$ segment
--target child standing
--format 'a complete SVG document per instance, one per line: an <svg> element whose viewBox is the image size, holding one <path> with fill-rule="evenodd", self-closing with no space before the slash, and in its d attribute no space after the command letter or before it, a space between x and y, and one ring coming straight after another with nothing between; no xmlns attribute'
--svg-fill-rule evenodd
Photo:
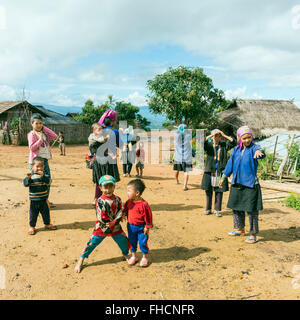
<svg viewBox="0 0 300 320"><path fill-rule="evenodd" d="M258 159L263 159L265 155L260 146L253 143L253 134L250 128L246 126L242 126L237 132L238 146L234 148L231 156L226 166L219 184L221 188L225 178L233 175L228 203L227 207L233 209L234 228L237 229L228 234L232 236L239 236L245 234L245 211L248 212L250 228L250 237L245 241L248 243L255 243L258 241L256 236L259 231L258 224L258 218L259 210L263 210L262 200L262 196L259 182L257 176Z"/></svg>
<svg viewBox="0 0 300 320"><path fill-rule="evenodd" d="M143 176L143 172L145 159L145 155L144 146L143 142L139 142L137 146L136 155L136 170L138 178Z"/></svg>
<svg viewBox="0 0 300 320"><path fill-rule="evenodd" d="M50 223L50 214L49 207L47 202L49 191L49 187L50 179L49 175L44 173L44 159L38 156L33 159L32 164L32 170L23 181L24 186L29 188L30 207L30 211L29 222L30 226L28 234L33 235L35 234L35 228L37 220L39 213L41 213L43 220L46 229L52 230L56 230L58 228Z"/></svg>
<svg viewBox="0 0 300 320"><path fill-rule="evenodd" d="M214 129L211 133L206 139L204 143L204 150L206 154L206 159L204 172L201 185L201 189L205 190L206 194L206 209L204 214L209 215L211 214L213 196L213 192L215 192L214 214L218 217L222 217L221 211L222 209L222 203L223 193L228 191L228 182L227 177L224 181L222 188L219 188L218 182L222 175L222 171L224 170L228 160L227 155L228 151L233 147L233 138L226 136L223 132L218 129ZM228 141L225 142L220 140L222 137Z"/></svg>
<svg viewBox="0 0 300 320"><path fill-rule="evenodd" d="M129 241L132 247L131 249L132 255L128 262L130 265L134 265L138 260L137 256L136 258L137 244L138 242L143 255L140 264L141 267L145 267L148 266L148 262L147 254L149 253L149 249L147 244L149 237L149 230L153 227L152 222L152 212L149 204L141 197L145 189L145 185L142 180L136 179L129 182L127 188L128 199L124 207L124 211L128 219L128 233Z"/></svg>
<svg viewBox="0 0 300 320"><path fill-rule="evenodd" d="M31 118L31 125L33 130L28 133L28 143L30 151L29 158L30 169L33 173L32 166L33 158L37 156L43 158L44 164L44 174L49 176L51 185L51 176L50 169L48 161L52 158L50 147L50 141L56 139L57 135L50 129L43 125L42 117L38 114L33 114ZM55 207L51 202L49 207ZM50 185L49 187L49 194L50 192Z"/></svg>
<svg viewBox="0 0 300 320"><path fill-rule="evenodd" d="M123 255L128 262L129 258L128 256L129 250L129 241L122 229L120 222L123 216L121 199L118 196L114 195L115 185L116 181L112 176L106 175L100 178L99 185L103 194L101 196L97 201L96 209L97 221L91 238L88 242L75 268L75 272L80 273L85 258L88 258L91 253L105 238L110 236L118 245L121 250Z"/></svg>
<svg viewBox="0 0 300 320"><path fill-rule="evenodd" d="M65 146L63 133L64 132L60 131L58 136L56 140L53 142L52 147L54 146L57 141L59 144L60 154L61 156L65 156L66 155L65 152Z"/></svg>

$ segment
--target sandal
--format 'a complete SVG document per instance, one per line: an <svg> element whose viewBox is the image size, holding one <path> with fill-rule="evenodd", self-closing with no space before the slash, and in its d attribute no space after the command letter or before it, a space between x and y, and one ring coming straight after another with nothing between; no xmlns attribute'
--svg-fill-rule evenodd
<svg viewBox="0 0 300 320"><path fill-rule="evenodd" d="M133 257L133 255L131 258L127 260L127 261L129 265L134 265L137 261L138 263L138 258L137 257Z"/></svg>
<svg viewBox="0 0 300 320"><path fill-rule="evenodd" d="M213 213L209 210L205 210L204 215L211 215Z"/></svg>
<svg viewBox="0 0 300 320"><path fill-rule="evenodd" d="M36 231L35 228L30 228L28 232L29 235L35 235Z"/></svg>
<svg viewBox="0 0 300 320"><path fill-rule="evenodd" d="M227 233L231 236L238 236L245 235L245 232L241 232L233 231L229 233Z"/></svg>
<svg viewBox="0 0 300 320"><path fill-rule="evenodd" d="M147 267L148 266L148 262L149 262L147 258L143 257L141 260L140 265L142 267Z"/></svg>
<svg viewBox="0 0 300 320"><path fill-rule="evenodd" d="M52 230L57 230L57 227L55 225L49 224L51 225L45 225L45 229Z"/></svg>
<svg viewBox="0 0 300 320"><path fill-rule="evenodd" d="M258 242L258 239L254 238L248 237L248 239L244 241L251 244L257 243L255 242Z"/></svg>
<svg viewBox="0 0 300 320"><path fill-rule="evenodd" d="M220 212L216 211L215 210L214 215L217 217L222 217L222 214Z"/></svg>
<svg viewBox="0 0 300 320"><path fill-rule="evenodd" d="M182 190L185 191L189 190L188 187L186 187Z"/></svg>

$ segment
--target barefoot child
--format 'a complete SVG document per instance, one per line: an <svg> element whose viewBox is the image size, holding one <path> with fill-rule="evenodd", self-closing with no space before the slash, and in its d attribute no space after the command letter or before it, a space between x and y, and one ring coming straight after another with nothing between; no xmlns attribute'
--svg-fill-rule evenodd
<svg viewBox="0 0 300 320"><path fill-rule="evenodd" d="M33 130L28 133L28 145L30 150L29 159L30 169L32 172L32 162L34 157L38 156L44 159L44 174L49 176L51 184L51 176L50 169L48 161L52 158L50 147L50 141L56 139L57 135L51 130L45 126L43 124L42 118L40 114L33 114L31 118L31 125ZM51 202L49 207L55 207ZM50 192L50 183L49 185L49 194Z"/></svg>
<svg viewBox="0 0 300 320"><path fill-rule="evenodd" d="M128 261L129 243L128 239L122 229L120 222L123 216L121 199L118 196L114 195L115 185L115 180L112 176L106 175L99 180L99 185L103 194L97 201L96 209L97 219L98 219L91 238L88 242L75 268L75 272L79 273L80 272L85 258L88 258L92 251L107 237L112 237L113 239L118 245L121 250L124 257Z"/></svg>
<svg viewBox="0 0 300 320"><path fill-rule="evenodd" d="M39 213L41 213L43 220L46 229L52 230L56 230L58 228L50 223L50 214L49 207L47 202L49 191L50 176L44 173L44 159L38 156L33 159L32 164L32 170L23 181L24 186L29 188L30 207L30 211L29 222L30 226L28 234L33 235L35 234L35 228L37 220Z"/></svg>
<svg viewBox="0 0 300 320"><path fill-rule="evenodd" d="M129 241L132 247L131 249L132 255L128 262L130 265L134 265L138 260L137 256L136 258L137 244L138 242L143 255L143 258L142 258L139 266L144 267L148 266L148 260L147 256L149 249L147 244L149 237L149 229L153 227L152 222L152 212L149 205L142 197L142 195L145 189L145 185L142 180L136 179L129 182L127 188L128 199L124 207L124 211L128 219L128 233Z"/></svg>
<svg viewBox="0 0 300 320"><path fill-rule="evenodd" d="M255 243L258 241L256 237L259 230L258 227L258 218L259 210L263 210L261 190L257 176L258 159L263 159L265 155L260 146L253 143L253 134L250 128L246 126L240 128L237 132L238 146L234 148L231 156L226 166L219 184L221 188L226 177L233 175L231 184L231 188L227 207L233 209L234 227L236 229L228 234L232 236L239 236L245 234L245 211L248 212L250 228L250 237L245 241L248 243Z"/></svg>
<svg viewBox="0 0 300 320"><path fill-rule="evenodd" d="M53 147L57 141L59 143L60 155L64 156L66 155L65 152L65 148L66 150L65 146L63 132L61 131L60 130L59 135L55 141L53 143L51 147Z"/></svg>

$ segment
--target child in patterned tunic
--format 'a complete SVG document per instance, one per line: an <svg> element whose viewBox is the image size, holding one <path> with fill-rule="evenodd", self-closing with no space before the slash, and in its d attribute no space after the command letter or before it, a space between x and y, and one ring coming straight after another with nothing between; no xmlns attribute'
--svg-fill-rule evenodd
<svg viewBox="0 0 300 320"><path fill-rule="evenodd" d="M122 203L120 198L114 194L115 185L116 181L112 176L106 175L99 180L99 185L103 194L101 196L97 201L96 206L97 221L91 238L88 242L75 268L75 272L80 273L85 258L88 258L91 253L105 238L110 236L118 245L121 250L123 255L128 262L129 258L129 242L120 224L123 217L122 207Z"/></svg>

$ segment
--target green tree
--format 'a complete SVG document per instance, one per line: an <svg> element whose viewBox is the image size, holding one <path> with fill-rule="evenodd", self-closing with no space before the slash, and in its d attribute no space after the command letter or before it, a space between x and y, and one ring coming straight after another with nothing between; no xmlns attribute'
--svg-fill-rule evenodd
<svg viewBox="0 0 300 320"><path fill-rule="evenodd" d="M215 125L217 121L216 113L229 107L229 101L225 100L224 92L214 87L211 79L203 73L203 69L199 68L189 68L181 66L175 69L170 68L164 73L156 76L153 80L147 80L147 87L151 93L147 95L150 110L154 113L164 114L170 120L178 124L184 118L186 122L194 127L201 127L203 126L210 127Z"/></svg>
<svg viewBox="0 0 300 320"><path fill-rule="evenodd" d="M146 118L141 116L139 113L139 108L135 106L130 103L122 102L123 101L119 102L116 102L115 111L117 112L118 116L118 121L127 121L127 125L129 126L130 125L135 126L137 121L138 122L140 123L140 127L145 130L149 130L149 127L150 123Z"/></svg>
<svg viewBox="0 0 300 320"><path fill-rule="evenodd" d="M100 118L105 111L109 109L109 107L107 103L95 107L93 101L89 99L85 103L84 107L82 109L81 113L77 116L74 118L78 121L85 124L91 125L96 122L98 122Z"/></svg>

